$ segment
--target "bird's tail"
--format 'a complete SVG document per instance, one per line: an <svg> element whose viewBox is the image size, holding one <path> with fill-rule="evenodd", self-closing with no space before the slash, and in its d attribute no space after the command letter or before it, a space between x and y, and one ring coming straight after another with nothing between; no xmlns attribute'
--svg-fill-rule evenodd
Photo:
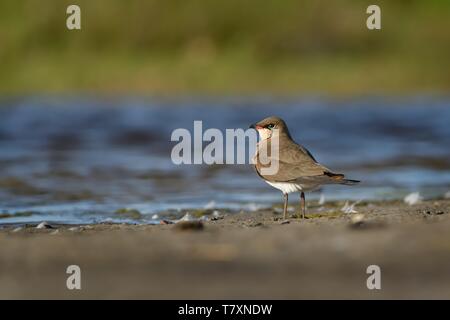
<svg viewBox="0 0 450 320"><path fill-rule="evenodd" d="M343 179L341 183L339 184L348 185L355 185L357 184L361 182L358 180L347 179Z"/></svg>
<svg viewBox="0 0 450 320"><path fill-rule="evenodd" d="M333 180L334 183L346 185L355 185L359 183L361 182L359 180L345 179L344 175L342 174L338 174L330 172L325 172L325 175L329 177Z"/></svg>

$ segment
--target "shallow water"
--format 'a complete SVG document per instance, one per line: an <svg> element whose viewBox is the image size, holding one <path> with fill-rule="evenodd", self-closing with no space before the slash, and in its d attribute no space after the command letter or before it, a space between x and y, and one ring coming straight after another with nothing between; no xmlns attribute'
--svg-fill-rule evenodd
<svg viewBox="0 0 450 320"><path fill-rule="evenodd" d="M188 210L209 209L255 210L281 201L281 194L258 178L250 165L174 165L170 157L171 149L175 143L170 141L171 132L177 128L193 129L193 120L203 120L203 129L248 128L249 124L273 114L285 118L294 138L308 148L319 162L336 171L364 182L357 187L331 186L321 190L327 200L345 199L354 200L398 199L413 191L418 191L426 198L443 196L450 188L450 100L425 97L406 99L380 99L370 98L340 101L313 99L290 100L261 98L193 99L165 100L130 98L117 99L60 97L56 98L39 97L2 101L0 107L0 223L16 223L46 221L65 223L91 223L107 221L137 223L156 223L160 217L178 218ZM320 192L308 194L307 199L319 199ZM116 211L123 208L136 209L137 211Z"/></svg>

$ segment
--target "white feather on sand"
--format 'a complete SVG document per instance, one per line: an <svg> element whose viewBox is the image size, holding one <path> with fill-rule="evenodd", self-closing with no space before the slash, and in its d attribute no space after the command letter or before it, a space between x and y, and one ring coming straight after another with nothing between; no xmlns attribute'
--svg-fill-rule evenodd
<svg viewBox="0 0 450 320"><path fill-rule="evenodd" d="M177 221L177 222L186 221L195 221L198 219L195 219L188 211L182 218Z"/></svg>
<svg viewBox="0 0 450 320"><path fill-rule="evenodd" d="M346 201L344 205L341 209L341 211L347 214L356 213L358 213L359 212L355 210L355 206L362 200L359 200L350 205L349 201Z"/></svg>
<svg viewBox="0 0 450 320"><path fill-rule="evenodd" d="M216 207L216 202L213 200L209 202L204 206L204 209L212 209Z"/></svg>
<svg viewBox="0 0 450 320"><path fill-rule="evenodd" d="M411 193L406 196L405 195L404 202L407 203L409 205L414 205L422 201L423 199L420 194L419 192L415 192Z"/></svg>
<svg viewBox="0 0 450 320"><path fill-rule="evenodd" d="M320 198L318 202L319 205L321 205L325 204L325 195L322 193L321 192Z"/></svg>

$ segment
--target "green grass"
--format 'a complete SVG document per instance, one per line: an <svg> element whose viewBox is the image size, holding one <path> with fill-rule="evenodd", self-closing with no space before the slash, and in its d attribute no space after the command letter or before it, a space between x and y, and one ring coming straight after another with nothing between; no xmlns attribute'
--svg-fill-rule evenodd
<svg viewBox="0 0 450 320"><path fill-rule="evenodd" d="M86 92L99 93L142 93L155 95L194 94L290 94L309 93L341 95L361 94L446 93L450 88L450 2L438 0L424 1L379 1L382 11L382 31L368 31L365 26L365 8L373 2L358 0L321 1L271 0L265 1L249 0L245 1L229 0L158 1L82 0L77 2L82 8L82 31L68 31L65 27L65 9L72 1L31 0L5 1L0 4L0 94L59 93Z"/></svg>

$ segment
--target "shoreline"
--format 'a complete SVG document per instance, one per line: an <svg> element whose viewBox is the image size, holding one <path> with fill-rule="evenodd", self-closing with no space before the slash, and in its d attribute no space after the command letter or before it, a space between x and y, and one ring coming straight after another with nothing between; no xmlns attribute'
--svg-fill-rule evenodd
<svg viewBox="0 0 450 320"><path fill-rule="evenodd" d="M450 294L450 199L426 201L410 206L401 202L384 202L362 203L356 207L357 213L346 214L328 209L320 213L311 208L309 220L291 218L287 224L280 219L281 215L270 209L226 215L211 221L156 225L101 224L91 225L56 225L51 229L37 229L31 226L17 231L11 226L0 228L0 298L88 298L189 299L264 298L268 299L337 298L448 298ZM65 286L67 265L78 264L82 271L82 290L70 291ZM378 264L382 271L382 290L368 290L366 286L366 266Z"/></svg>
<svg viewBox="0 0 450 320"><path fill-rule="evenodd" d="M247 216L257 220L260 214L262 218L272 213L274 221L281 221L283 205L282 202L275 202L257 209L231 208L190 208L178 210L165 210L152 214L158 218L144 219L145 214L136 209L124 207L115 211L116 219L110 220L101 220L98 222L69 222L37 219L32 221L18 222L14 221L4 223L0 218L0 232L10 232L17 228L21 228L30 231L42 223L50 225L47 229L62 230L74 227L82 227L93 228L96 226L112 226L116 225L137 226L148 226L169 225L176 224L183 221L199 221L203 223L215 222L222 220L226 217L230 218L234 217ZM441 196L424 200L419 200L416 204L408 205L401 199L377 200L329 200L320 205L320 199L307 200L307 218L327 218L332 219L345 217L350 218L353 213L349 211L351 206L359 213L360 209L366 210L372 207L403 206L408 207L412 209L421 204L446 201L450 201L450 199ZM294 201L288 205L288 217L294 221L298 221L298 204ZM13 218L15 214L11 214L8 218ZM122 216L123 222L119 217ZM132 217L141 217L135 219ZM347 211L343 208L347 207Z"/></svg>

